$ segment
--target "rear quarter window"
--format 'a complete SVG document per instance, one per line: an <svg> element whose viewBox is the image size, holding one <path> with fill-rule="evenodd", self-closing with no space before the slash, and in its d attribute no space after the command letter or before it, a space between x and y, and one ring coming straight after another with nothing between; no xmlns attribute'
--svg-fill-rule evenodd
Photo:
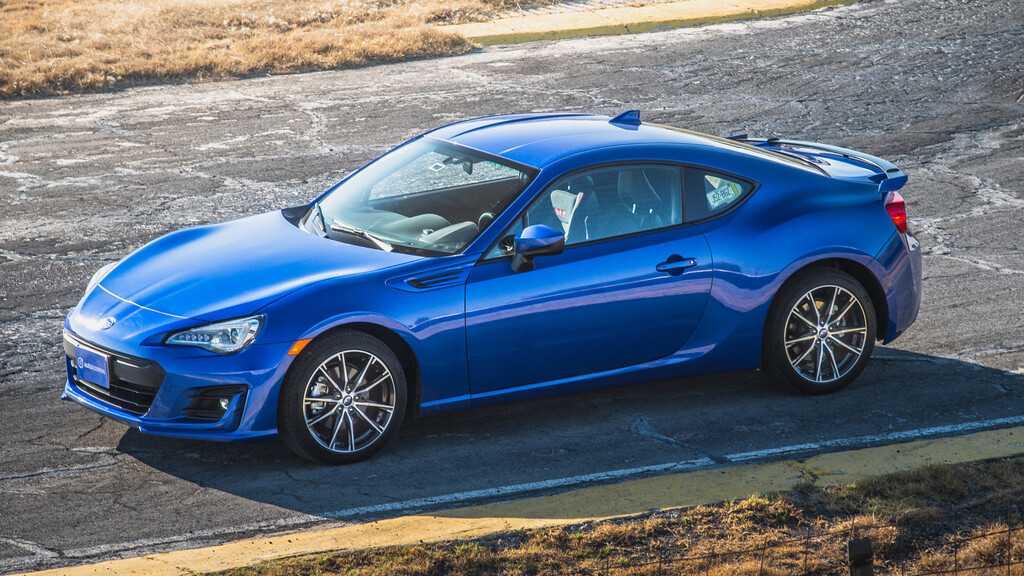
<svg viewBox="0 0 1024 576"><path fill-rule="evenodd" d="M707 219L727 211L737 204L750 193L754 187L752 183L735 177L697 168L686 168L684 189L685 197L685 212L687 222Z"/></svg>

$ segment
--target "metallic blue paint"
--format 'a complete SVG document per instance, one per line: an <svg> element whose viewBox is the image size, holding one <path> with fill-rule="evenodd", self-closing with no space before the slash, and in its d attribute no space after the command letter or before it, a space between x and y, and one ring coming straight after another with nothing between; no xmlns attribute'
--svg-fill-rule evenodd
<svg viewBox="0 0 1024 576"><path fill-rule="evenodd" d="M538 170L529 187L459 255L432 257L385 251L310 235L279 211L181 231L157 239L126 257L89 289L64 322L67 333L96 350L156 362L166 373L147 412L137 415L95 397L76 382L70 357L63 397L148 433L224 441L266 440L276 436L278 394L294 357L286 355L293 343L346 326L401 339L412 355L405 359L420 414L574 391L760 366L762 331L774 295L790 276L809 266L827 265L853 272L873 295L884 342L898 337L915 319L920 302L921 254L913 235L897 233L883 206L885 193L903 186L907 177L888 161L858 152L810 143L744 139L754 146L653 125L611 121L599 115L507 115L466 121L430 131L424 137L444 140ZM484 258L532 200L558 177L591 165L638 162L679 164L734 175L755 184L754 192L715 218L606 240L567 246L561 255L536 257L534 270L514 274L507 258ZM260 312L267 320L255 343L235 354L220 355L197 348L162 345L170 332ZM226 386L239 386L220 420L202 421L185 414L194 395ZM691 260L681 273L657 270L663 263Z"/></svg>
<svg viewBox="0 0 1024 576"><path fill-rule="evenodd" d="M634 365L664 357L681 348L699 323L712 286L712 256L703 235L692 225L615 240L568 247L560 257L537 257L535 271L515 274L505 259L477 264L466 284L466 330L471 389L474 395ZM697 265L676 276L656 271L657 265L673 254L697 260Z"/></svg>
<svg viewBox="0 0 1024 576"><path fill-rule="evenodd" d="M515 236L515 249L516 253L531 253L538 250L544 250L548 249L559 242L564 240L564 235L550 227L545 225L535 225L527 228Z"/></svg>

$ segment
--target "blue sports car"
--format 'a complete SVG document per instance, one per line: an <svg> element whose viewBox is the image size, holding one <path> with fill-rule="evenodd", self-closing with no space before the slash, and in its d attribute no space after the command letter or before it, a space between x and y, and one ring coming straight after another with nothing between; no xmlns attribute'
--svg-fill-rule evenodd
<svg viewBox="0 0 1024 576"><path fill-rule="evenodd" d="M67 378L62 396L144 432L185 438L233 441L282 440L300 456L327 464L362 460L384 447L407 415L428 414L547 395L723 371L758 369L809 394L837 391L859 376L877 341L893 341L916 319L921 295L921 250L909 229L900 189L908 179L894 164L867 154L822 144L738 135L722 138L641 122L637 110L612 117L575 114L508 115L460 122L418 136L358 170L311 203L224 223L187 229L161 237L96 272L63 328Z"/></svg>

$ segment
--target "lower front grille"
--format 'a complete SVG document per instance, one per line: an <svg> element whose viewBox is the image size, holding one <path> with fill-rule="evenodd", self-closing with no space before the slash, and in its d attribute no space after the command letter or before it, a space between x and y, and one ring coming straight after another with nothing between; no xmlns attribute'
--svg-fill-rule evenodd
<svg viewBox="0 0 1024 576"><path fill-rule="evenodd" d="M144 415L149 409L156 395L156 390L141 389L132 383L111 379L110 388L106 390L89 382L80 379L76 376L74 381L78 388L89 395L99 400L118 407L125 411L138 416Z"/></svg>
<svg viewBox="0 0 1024 576"><path fill-rule="evenodd" d="M165 376L165 372L159 364L155 362L129 356L88 343L65 332L64 337L65 354L72 360L68 363L75 386L88 395L137 416L144 415L150 408ZM79 378L74 360L76 346L97 350L107 355L110 361L109 372L109 388L107 389Z"/></svg>

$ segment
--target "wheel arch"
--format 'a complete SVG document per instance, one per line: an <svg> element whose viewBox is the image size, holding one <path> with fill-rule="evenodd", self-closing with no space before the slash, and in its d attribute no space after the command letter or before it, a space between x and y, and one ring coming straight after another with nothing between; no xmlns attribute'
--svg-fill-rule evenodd
<svg viewBox="0 0 1024 576"><path fill-rule="evenodd" d="M361 322L357 321L335 325L314 337L310 344L342 331L358 331L378 339L391 349L399 359L405 376L408 398L406 410L408 416L418 416L421 398L422 380L418 360L412 348L401 335L387 327L369 322Z"/></svg>
<svg viewBox="0 0 1024 576"><path fill-rule="evenodd" d="M889 317L888 308L888 303L883 289L879 280L866 266L852 259L837 257L832 257L811 262L794 271L778 288L772 298L769 310L774 303L775 297L784 287L810 270L817 268L822 268L838 270L850 275L868 292L875 313L876 323L876 329L875 340L885 340ZM768 315L764 322L768 323Z"/></svg>

